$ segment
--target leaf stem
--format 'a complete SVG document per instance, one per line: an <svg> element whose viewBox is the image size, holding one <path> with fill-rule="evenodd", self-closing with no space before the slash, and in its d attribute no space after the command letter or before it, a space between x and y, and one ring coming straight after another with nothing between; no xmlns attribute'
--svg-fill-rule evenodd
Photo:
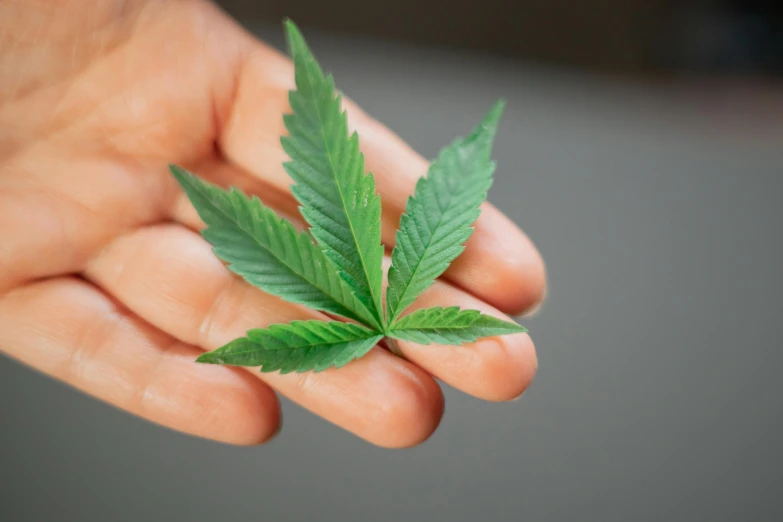
<svg viewBox="0 0 783 522"><path fill-rule="evenodd" d="M403 359L407 359L406 358L400 347L396 340L390 337L386 337L385 340L387 346L392 353L397 356Z"/></svg>

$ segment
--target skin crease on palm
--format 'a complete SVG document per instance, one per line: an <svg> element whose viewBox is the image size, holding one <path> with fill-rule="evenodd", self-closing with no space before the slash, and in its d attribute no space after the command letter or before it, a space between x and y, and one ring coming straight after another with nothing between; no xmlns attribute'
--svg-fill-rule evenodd
<svg viewBox="0 0 783 522"><path fill-rule="evenodd" d="M282 422L277 392L337 425L379 446L406 447L425 441L437 427L445 405L437 379L474 396L493 401L516 399L530 384L537 366L533 343L526 333L494 338L459 347L401 344L405 360L377 346L365 357L337 370L299 374L262 374L256 370L193 363L199 353L216 348L255 327L324 315L265 294L232 275L196 231L203 225L167 170L167 163L178 163L215 183L240 187L294 220L297 216L279 140L294 72L288 58L255 39L214 5L202 1L0 0L0 352L125 410L173 429L227 443L258 444L276 435ZM543 299L546 269L532 243L503 215L487 203L464 253L413 307L458 305L503 317L530 311ZM418 177L426 173L427 163L397 136L347 101L350 126L358 130L369 169L374 173L383 204L383 238L391 246L400 215Z"/></svg>

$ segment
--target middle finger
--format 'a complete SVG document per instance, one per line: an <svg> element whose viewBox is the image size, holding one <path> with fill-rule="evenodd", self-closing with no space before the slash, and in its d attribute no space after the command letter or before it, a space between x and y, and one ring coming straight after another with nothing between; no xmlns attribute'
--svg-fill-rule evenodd
<svg viewBox="0 0 783 522"><path fill-rule="evenodd" d="M252 287L230 273L212 252L209 244L196 233L179 225L160 225L143 228L115 240L90 262L84 275L141 317L162 330L188 343L211 350L245 334L246 330L299 319L329 319L324 315L284 301ZM332 422L378 445L394 447L409 446L423 441L434 431L442 415L443 399L439 386L424 370L377 347L361 359L341 368L318 373L288 374L251 372L294 401Z"/></svg>

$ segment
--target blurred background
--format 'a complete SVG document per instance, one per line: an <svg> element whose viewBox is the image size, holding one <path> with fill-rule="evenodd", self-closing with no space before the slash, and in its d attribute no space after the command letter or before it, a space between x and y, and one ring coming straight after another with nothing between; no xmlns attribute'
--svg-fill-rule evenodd
<svg viewBox="0 0 783 522"><path fill-rule="evenodd" d="M286 15L301 24L320 27L331 32L412 43L429 44L461 50L479 50L530 61L614 72L648 74L667 71L772 75L783 73L783 3L772 0L587 0L579 2L564 0L537 1L533 0L399 0L388 8L362 0L340 0L332 2L272 0L263 1L223 0L221 4L236 17L247 21L276 23Z"/></svg>
<svg viewBox="0 0 783 522"><path fill-rule="evenodd" d="M285 2L225 0L224 7L263 38L281 47L283 15L295 19L342 89L426 156L471 127L496 97L505 96L509 105L494 148L499 170L489 199L527 231L547 259L551 291L538 316L520 320L532 330L541 365L535 383L520 400L506 404L487 404L446 388L446 413L439 431L421 447L400 451L376 449L284 400L284 432L268 446L237 449L182 436L127 415L0 357L0 521L10 521L391 521L776 521L783 520L783 344L780 332L783 290L783 3L755 1L565 0L400 0L388 5L347 0Z"/></svg>

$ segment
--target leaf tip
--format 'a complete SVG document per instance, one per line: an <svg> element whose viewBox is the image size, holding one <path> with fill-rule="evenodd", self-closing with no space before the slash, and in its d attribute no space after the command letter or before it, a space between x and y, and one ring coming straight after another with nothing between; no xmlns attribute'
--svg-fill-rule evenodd
<svg viewBox="0 0 783 522"><path fill-rule="evenodd" d="M292 32L297 31L298 29L296 25L292 19L288 17L284 17L283 20L283 26L285 33L286 31L286 36L290 36Z"/></svg>
<svg viewBox="0 0 783 522"><path fill-rule="evenodd" d="M513 319L508 320L495 318L491 318L482 314L481 316L477 318L480 321L487 321L489 327L492 322L499 328L500 328L504 331L497 335L508 335L520 333L528 333L528 329L518 323Z"/></svg>
<svg viewBox="0 0 783 522"><path fill-rule="evenodd" d="M222 359L214 354L214 352L207 352L200 355L196 360L196 362L206 364L222 364Z"/></svg>
<svg viewBox="0 0 783 522"><path fill-rule="evenodd" d="M513 331L510 333L529 333L529 329L524 326L517 324L519 323L514 323L515 328L512 328Z"/></svg>
<svg viewBox="0 0 783 522"><path fill-rule="evenodd" d="M506 105L506 100L503 98L499 98L489 110L484 117L480 125L481 129L489 132L494 135L496 131Z"/></svg>
<svg viewBox="0 0 783 522"><path fill-rule="evenodd" d="M172 175L176 176L184 174L186 172L183 168L178 166L178 165L171 163L168 164L169 171L170 171Z"/></svg>
<svg viewBox="0 0 783 522"><path fill-rule="evenodd" d="M498 126L506 104L505 99L499 98L485 114L481 120L464 140L463 144L472 144L482 146L486 153L490 155L492 143L497 132Z"/></svg>
<svg viewBox="0 0 783 522"><path fill-rule="evenodd" d="M293 20L286 17L283 21L289 53L293 57L299 49L306 46L304 38L300 30Z"/></svg>
<svg viewBox="0 0 783 522"><path fill-rule="evenodd" d="M175 164L169 164L168 167L170 172L180 185L184 188L189 181L195 176L191 173L185 169Z"/></svg>

